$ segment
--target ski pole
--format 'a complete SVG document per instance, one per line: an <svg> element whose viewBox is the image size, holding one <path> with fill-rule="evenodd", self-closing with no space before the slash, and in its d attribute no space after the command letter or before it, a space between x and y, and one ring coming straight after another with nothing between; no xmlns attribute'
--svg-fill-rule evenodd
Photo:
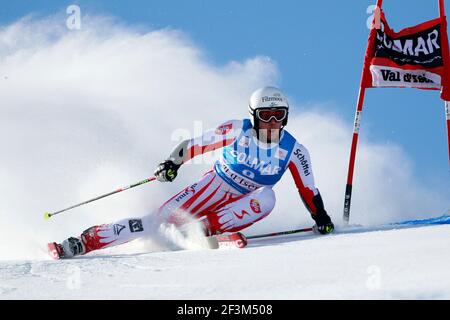
<svg viewBox="0 0 450 320"><path fill-rule="evenodd" d="M278 232L265 234L256 235L250 236L246 236L246 239L252 239L268 237L275 236L293 234L297 233L313 231L313 228L311 227L309 228L299 229L287 231Z"/></svg>
<svg viewBox="0 0 450 320"><path fill-rule="evenodd" d="M49 213L50 212L45 212L44 217L44 219L48 220L51 217L58 214L69 210L83 205L103 198L135 187L152 181L156 179L155 177L152 177L141 181L116 190L100 196L94 198L75 205L69 207L55 212Z"/></svg>

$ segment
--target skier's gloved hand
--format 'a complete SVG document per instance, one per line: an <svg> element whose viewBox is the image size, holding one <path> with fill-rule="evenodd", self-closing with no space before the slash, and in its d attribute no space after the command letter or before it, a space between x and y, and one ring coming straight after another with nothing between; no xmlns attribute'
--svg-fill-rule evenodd
<svg viewBox="0 0 450 320"><path fill-rule="evenodd" d="M182 165L178 165L174 163L174 162L170 160L166 160L158 165L154 173L155 176L158 181L165 182L171 182L176 178L178 169Z"/></svg>
<svg viewBox="0 0 450 320"><path fill-rule="evenodd" d="M332 233L334 230L334 225L331 220L330 216L327 214L325 210L319 210L313 217L316 223L313 227L313 230L315 233L326 234Z"/></svg>
<svg viewBox="0 0 450 320"><path fill-rule="evenodd" d="M325 234L329 234L333 232L334 230L334 224L331 222L321 225L318 225L317 223L313 226L313 230L315 233L319 233L324 235Z"/></svg>

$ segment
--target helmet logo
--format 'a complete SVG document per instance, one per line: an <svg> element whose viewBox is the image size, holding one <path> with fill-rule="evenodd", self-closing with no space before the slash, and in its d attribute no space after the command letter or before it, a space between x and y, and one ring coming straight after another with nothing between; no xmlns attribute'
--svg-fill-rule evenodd
<svg viewBox="0 0 450 320"><path fill-rule="evenodd" d="M261 98L262 100L262 102L267 102L278 101L282 102L283 100L283 99L279 97L274 97L276 96L272 97L265 96Z"/></svg>

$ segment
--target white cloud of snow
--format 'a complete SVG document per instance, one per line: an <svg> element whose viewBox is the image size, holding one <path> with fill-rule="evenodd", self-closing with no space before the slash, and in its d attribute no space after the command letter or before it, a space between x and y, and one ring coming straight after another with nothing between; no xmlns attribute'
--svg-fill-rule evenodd
<svg viewBox="0 0 450 320"><path fill-rule="evenodd" d="M166 157L176 142L171 140L172 133L181 128L194 132L194 121L202 121L203 128L208 129L227 119L247 117L247 100L253 90L266 84L277 84L279 75L275 63L266 57L256 57L243 61L232 61L225 65L214 65L200 49L182 32L168 29L148 31L118 24L111 19L85 16L81 30L69 30L65 28L63 15L47 18L26 18L0 28L0 217L2 225L0 236L0 259L44 257L44 245L51 240L60 241L70 235L78 235L90 225L113 222L121 218L140 216L150 213L174 193L197 180L210 165L187 165L181 169L178 179L172 184L151 183L70 211L44 222L44 211L54 211L151 176L156 165ZM398 147L378 145L362 140L359 145L352 216L355 222L372 223L440 213L446 206L443 195L422 185L416 180L408 160ZM294 103L294 111L287 128L311 151L315 176L329 212L337 222L341 220L351 129L351 124L346 124L336 115L304 110ZM252 227L252 232L295 227L312 223L287 174L276 188L279 202L271 216Z"/></svg>

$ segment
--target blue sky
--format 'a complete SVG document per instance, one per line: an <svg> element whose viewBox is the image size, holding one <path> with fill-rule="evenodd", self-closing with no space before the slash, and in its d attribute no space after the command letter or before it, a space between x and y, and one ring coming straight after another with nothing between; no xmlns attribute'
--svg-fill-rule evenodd
<svg viewBox="0 0 450 320"><path fill-rule="evenodd" d="M321 104L325 110L338 114L351 126L353 121L362 64L368 32L366 21L369 15L366 11L369 5L374 4L375 0L347 0L343 2L327 0L311 1L221 0L157 1L130 0L86 1L41 0L37 1L16 0L1 3L0 24L4 26L31 12L41 16L64 12L68 5L75 4L80 6L82 14L105 14L115 16L123 23L130 25L140 25L151 29L168 28L181 29L199 46L203 49L211 63L219 65L260 55L268 56L276 62L280 72L280 87L297 102L307 105ZM424 183L435 183L448 189L449 169L445 117L443 103L439 98L439 93L408 89L372 89L367 91L362 120L361 135L376 143L400 145L414 162L416 173ZM385 0L384 9L391 27L398 30L438 16L437 0L428 1L418 0Z"/></svg>

